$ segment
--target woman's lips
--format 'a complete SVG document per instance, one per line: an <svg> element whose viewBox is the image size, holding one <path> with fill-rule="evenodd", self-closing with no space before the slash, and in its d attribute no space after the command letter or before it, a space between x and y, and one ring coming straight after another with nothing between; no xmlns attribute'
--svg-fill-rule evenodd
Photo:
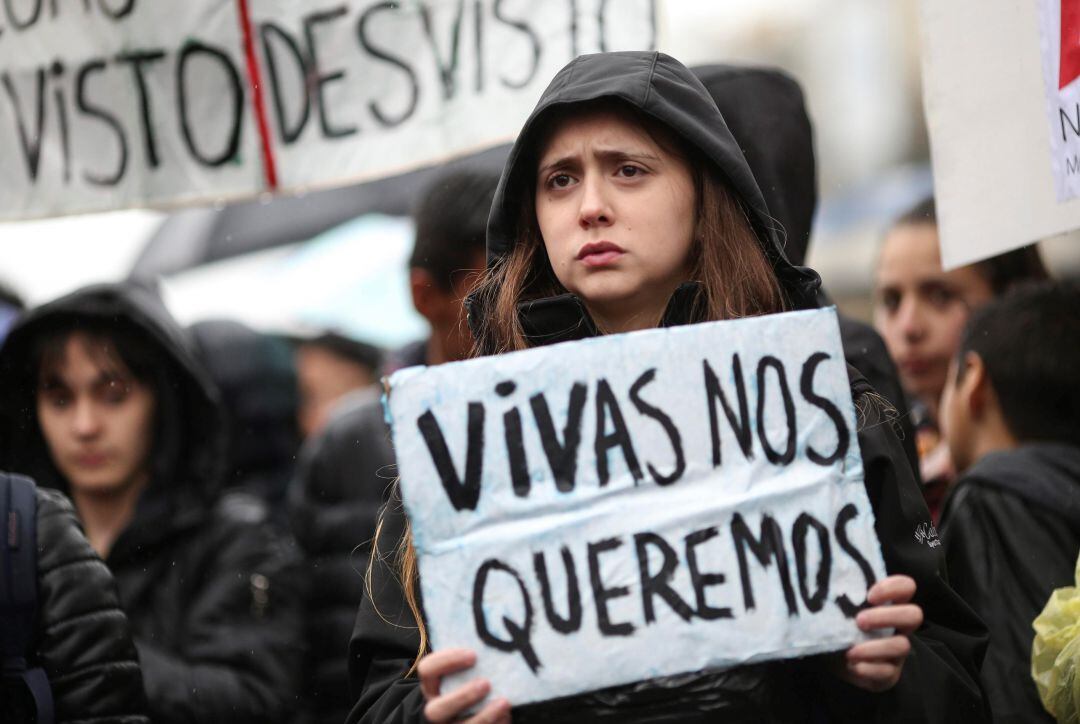
<svg viewBox="0 0 1080 724"><path fill-rule="evenodd" d="M585 244L579 252L576 258L588 267L599 267L608 265L626 253L623 249L616 244L606 241Z"/></svg>
<svg viewBox="0 0 1080 724"><path fill-rule="evenodd" d="M106 463L108 459L107 455L103 453L78 454L75 459L77 464L81 467L88 468L100 467Z"/></svg>
<svg viewBox="0 0 1080 724"><path fill-rule="evenodd" d="M926 374L932 370L934 366L930 360L922 358L906 358L901 360L899 365L902 371L911 376L921 376Z"/></svg>

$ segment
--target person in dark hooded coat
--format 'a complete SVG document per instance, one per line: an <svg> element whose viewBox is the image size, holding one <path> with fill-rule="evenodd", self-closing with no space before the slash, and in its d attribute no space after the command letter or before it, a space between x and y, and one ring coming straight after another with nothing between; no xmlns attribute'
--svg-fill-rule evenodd
<svg viewBox="0 0 1080 724"><path fill-rule="evenodd" d="M14 327L0 351L0 426L4 430L0 464L71 496L90 541L116 578L123 607L131 622L152 717L155 722L270 722L286 720L295 701L302 658L301 604L292 557L249 503L238 506L218 503L222 433L216 393L189 351L187 341L153 290L132 285L112 284L88 287L28 312Z"/></svg>
<svg viewBox="0 0 1080 724"><path fill-rule="evenodd" d="M989 624L990 642L981 674L996 723L1053 721L1043 708L1031 676L1033 624L1053 590L1071 584L1080 547L1080 383L1075 375L1080 366L1080 284L1060 283L1021 288L976 310L968 323L942 399L941 419L950 453L961 474L945 500L940 526L945 553L956 589Z"/></svg>
<svg viewBox="0 0 1080 724"><path fill-rule="evenodd" d="M497 192L488 227L489 273L471 300L469 320L482 355L656 325L665 326L817 306L819 279L813 271L791 265L784 256L772 220L749 166L704 86L680 63L660 53L614 53L579 57L557 74L524 127L512 151ZM854 647L845 654L751 665L724 671L693 672L514 709L513 721L981 721L986 714L977 675L986 629L947 584L939 550L915 535L929 525L929 517L904 452L877 396L859 373L849 366L853 399L863 418L859 438L869 495L889 577L870 590L870 609L858 614L861 627L883 626L887 616L901 632L878 647ZM351 644L350 672L359 697L350 722L409 722L450 720L490 692L484 681L441 697L438 680L448 672L467 670L475 654L455 650L428 654L405 515L396 499L386 508L369 575L369 596L361 605ZM672 204L688 203L688 211L654 227L651 233L695 250L692 232L676 239L671 230L694 218L723 231L696 246L694 265L718 252L707 244L731 242L718 266L741 271L728 287L685 281L674 260L666 273L641 252L639 235L628 253L628 274L661 273L647 291L667 293L650 300L650 309L632 309L624 298L566 260L567 248L554 261L539 205L558 203L561 194L592 194L591 186L632 185L655 174L649 163L666 168L690 165L692 197L669 196ZM656 145L661 159L643 162L617 144L609 153L577 151L576 140L565 140L566 159L549 159L542 151L569 127L592 131L589 149L610 129ZM563 231L615 224L614 209L598 190L582 204L577 221L566 219ZM495 699L467 721L510 721L505 702ZM627 253L601 244L583 248L598 268ZM579 177L597 173L588 190L578 192ZM655 212L643 202L629 206L638 214ZM672 254L657 241L651 248L659 257ZM537 211L533 228L527 211L535 200ZM617 227L630 239L629 223Z"/></svg>
<svg viewBox="0 0 1080 724"><path fill-rule="evenodd" d="M237 321L216 319L198 322L188 327L199 359L219 391L226 420L226 467L222 488L245 492L262 501L268 509L270 520L283 529L287 524L287 494L300 444L297 420L298 397L297 374L291 346L283 339L259 332Z"/></svg>

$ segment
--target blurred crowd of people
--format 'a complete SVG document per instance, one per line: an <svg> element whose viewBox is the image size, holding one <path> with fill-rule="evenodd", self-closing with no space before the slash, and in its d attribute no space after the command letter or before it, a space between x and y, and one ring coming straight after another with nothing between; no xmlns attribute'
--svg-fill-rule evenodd
<svg viewBox="0 0 1080 724"><path fill-rule="evenodd" d="M128 283L95 284L28 310L9 294L0 297L0 469L30 477L37 483L38 611L28 663L45 669L54 697L55 721L276 722L419 721L421 709L400 702L437 700L437 692L403 688L424 646L408 577L390 584L369 572L369 560L392 558L407 538L395 487L394 451L381 404L381 376L406 366L443 364L470 356L474 343L464 305L487 265L499 176L460 167L438 178L415 206L416 242L409 264L413 305L430 322L431 336L401 349L383 350L334 332L301 339L267 335L226 319L179 328L152 287ZM968 607L949 623L975 666L966 696L987 706L996 721L1050 721L1032 673L1033 623L1054 591L1074 584L1080 535L1080 285L1051 278L1034 246L946 272L942 267L933 199L925 200L884 230L874 278L874 327L843 317L841 327L847 358L884 400L882 424L898 431L899 464L921 488L927 523L896 546L920 546L946 561L948 584ZM797 86L781 74L698 70L731 129L775 219L787 230L786 259L800 265L809 240L816 195L811 135ZM771 96L796 105L791 128L756 136ZM944 637L937 647L958 671L969 665ZM34 705L10 692L2 704L26 712ZM925 627L942 625L924 598ZM797 150L776 153L777 137ZM443 710L427 708L422 715L436 721Z"/></svg>

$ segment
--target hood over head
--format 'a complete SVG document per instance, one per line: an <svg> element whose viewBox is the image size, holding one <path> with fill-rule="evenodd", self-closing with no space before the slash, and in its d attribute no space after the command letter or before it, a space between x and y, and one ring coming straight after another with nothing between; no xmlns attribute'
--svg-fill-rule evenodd
<svg viewBox="0 0 1080 724"><path fill-rule="evenodd" d="M670 56L657 52L615 52L580 56L562 69L552 81L522 129L512 149L498 187L489 219L487 241L489 266L506 254L516 242L515 229L526 194L532 193L535 157L545 118L554 111L593 101L610 100L620 101L663 124L715 166L745 208L765 254L771 264L793 309L817 307L816 293L821 281L813 270L792 265L785 256L778 227L739 144L705 86L690 70ZM482 313L474 299L470 312Z"/></svg>
<svg viewBox="0 0 1080 724"><path fill-rule="evenodd" d="M817 181L812 128L802 91L797 81L782 71L770 68L716 64L696 67L692 69L713 99L738 143L761 190L770 212L782 227L784 255L795 265L803 265L807 253L817 198Z"/></svg>
<svg viewBox="0 0 1080 724"><path fill-rule="evenodd" d="M300 445L297 417L298 399L297 376L292 347L283 339L257 331L237 321L215 319L198 322L188 328L198 357L218 389L223 404L227 426L227 472L229 486L254 473L275 473L289 471Z"/></svg>
<svg viewBox="0 0 1080 724"><path fill-rule="evenodd" d="M222 419L216 390L192 353L187 338L164 306L156 290L130 283L91 285L27 312L14 326L0 349L0 466L34 476L43 485L66 490L67 485L51 461L36 418L37 368L34 360L36 339L55 330L76 330L81 326L120 330L143 343L162 361L161 384L152 386L156 395L155 434L151 449L152 479L143 499L194 495L200 502L208 502L217 491L223 455Z"/></svg>

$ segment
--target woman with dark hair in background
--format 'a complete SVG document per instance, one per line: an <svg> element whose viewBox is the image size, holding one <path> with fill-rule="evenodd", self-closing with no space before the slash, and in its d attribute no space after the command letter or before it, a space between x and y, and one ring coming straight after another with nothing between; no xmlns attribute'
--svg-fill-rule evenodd
<svg viewBox="0 0 1080 724"><path fill-rule="evenodd" d="M874 322L896 364L909 400L920 461L923 492L936 523L944 494L955 475L947 448L939 433L938 410L950 363L956 353L962 331L971 311L1023 282L1047 280L1048 273L1035 246L1029 246L946 272L942 267L934 198L925 199L900 217L887 232L876 271Z"/></svg>

